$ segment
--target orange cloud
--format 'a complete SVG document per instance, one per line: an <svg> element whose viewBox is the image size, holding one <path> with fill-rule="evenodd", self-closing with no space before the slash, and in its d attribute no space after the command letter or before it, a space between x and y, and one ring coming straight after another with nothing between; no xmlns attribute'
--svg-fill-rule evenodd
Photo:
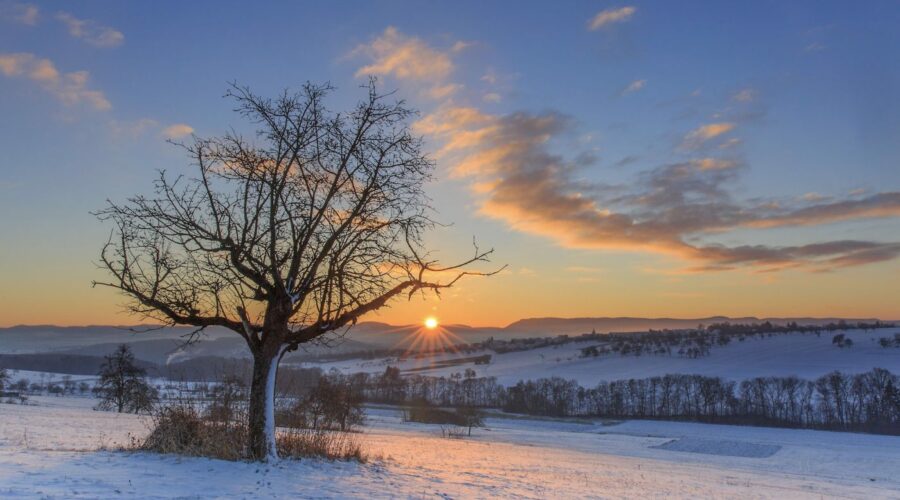
<svg viewBox="0 0 900 500"><path fill-rule="evenodd" d="M382 35L372 40L369 44L361 45L354 50L353 54L365 54L374 61L370 64L362 67L356 72L356 76L375 75L390 75L400 79L404 79L420 81L441 81L448 77L455 67L447 54L432 48L419 38L402 35L395 27L388 27Z"/></svg>
<svg viewBox="0 0 900 500"><path fill-rule="evenodd" d="M732 246L701 242L710 237L739 229L822 224L836 221L900 215L894 193L830 204L797 206L772 200L751 204L735 201L727 188L741 170L736 159L709 157L694 158L639 173L634 184L612 186L580 180L577 173L594 161L592 154L573 155L572 159L554 152L554 141L573 132L572 119L558 113L514 113L506 115L489 114L473 106L458 106L448 99L461 86L447 81L454 68L448 51L441 51L389 27L381 36L353 51L368 55L373 61L359 70L357 75L389 75L423 85L429 96L444 103L412 125L414 131L435 140L439 145L435 157L450 168L450 176L469 179L481 215L502 221L516 230L548 238L567 248L635 250L671 255L694 263L686 272L702 272L748 266L767 271L799 267L821 270L890 259L900 254L900 247L892 243L844 241L792 246L742 245ZM731 120L702 125L686 134L681 149L695 150L737 128ZM600 12L591 24L596 28L626 20L636 12L632 6ZM647 82L637 79L622 92L639 91ZM755 95L749 90L734 97L740 101L752 100ZM739 143L734 137L718 146L731 147ZM496 81L493 76L481 78L489 83Z"/></svg>
<svg viewBox="0 0 900 500"><path fill-rule="evenodd" d="M713 123L701 126L693 130L686 135L682 144L682 148L692 149L697 147L710 140L732 131L735 127L735 123L725 122Z"/></svg>
<svg viewBox="0 0 900 500"><path fill-rule="evenodd" d="M104 111L109 110L112 106L103 92L88 88L87 84L89 77L88 71L79 71L61 74L50 60L39 58L33 54L27 53L9 53L0 55L0 73L8 77L22 77L34 82L66 105L85 104L97 110Z"/></svg>
<svg viewBox="0 0 900 500"><path fill-rule="evenodd" d="M900 243L862 241L834 241L792 246L751 245L728 246L712 243L698 243L707 237L745 227L771 227L813 225L864 218L900 216L900 193L883 193L865 198L798 207L772 202L751 205L735 201L725 186L736 179L739 170L734 160L704 158L663 166L640 174L636 183L624 186L610 186L578 180L577 172L593 160L586 155L571 160L552 151L553 139L571 132L571 120L558 113L490 115L474 108L446 106L418 121L416 129L442 142L438 157L452 165L454 175L471 179L474 193L479 198L479 214L505 222L515 230L546 237L565 247L612 250L635 250L666 254L697 263L687 271L702 272L748 267L767 272L799 267L817 271L870 263L896 258L900 253ZM717 124L697 134L713 138L733 128L728 124Z"/></svg>
<svg viewBox="0 0 900 500"><path fill-rule="evenodd" d="M700 169L703 170L720 170L733 168L738 165L735 161L731 160L707 157L691 161Z"/></svg>

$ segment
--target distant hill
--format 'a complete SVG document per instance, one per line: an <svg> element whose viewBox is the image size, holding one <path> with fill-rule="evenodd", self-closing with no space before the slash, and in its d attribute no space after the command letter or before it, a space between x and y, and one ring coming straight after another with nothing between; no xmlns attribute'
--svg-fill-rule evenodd
<svg viewBox="0 0 900 500"><path fill-rule="evenodd" d="M837 322L841 320L854 323L859 322L874 322L877 318L823 318L801 317L775 318L740 317L713 316L713 317L683 319L675 318L600 317L576 318L530 318L517 321L505 327L505 331L538 335L576 334L588 333L595 329L598 333L619 332L630 332L667 329L681 329L694 328L701 324L706 325L725 322L751 324L769 322L779 325L795 322L799 324L813 325Z"/></svg>
<svg viewBox="0 0 900 500"><path fill-rule="evenodd" d="M105 361L104 357L94 356L47 354L0 354L0 367L12 370L26 370L75 375L96 375ZM136 360L136 365L147 370L152 375L156 375L158 371L157 365L140 360Z"/></svg>
<svg viewBox="0 0 900 500"><path fill-rule="evenodd" d="M249 353L242 339L233 333L221 328L210 328L205 331L201 341L188 346L184 345L185 338L193 329L189 327L154 329L146 327L96 326L63 327L48 325L0 328L0 354L26 354L53 353L57 355L101 357L113 351L118 344L126 343L131 346L137 358L151 364L165 366L202 357L211 358L240 359L248 357ZM522 319L504 327L474 327L466 325L443 325L440 331L441 342L451 344L480 342L492 337L498 339L574 335L593 332L631 332L666 329L683 329L720 322L745 323L757 323L768 321L777 324L792 322L803 324L822 324L844 320L850 322L873 322L875 318L770 318L713 316L702 318L637 318L633 317L539 318ZM362 322L353 327L345 337L336 336L326 345L309 344L290 356L296 360L325 353L330 355L388 349L406 349L423 339L419 325L392 325L380 322Z"/></svg>

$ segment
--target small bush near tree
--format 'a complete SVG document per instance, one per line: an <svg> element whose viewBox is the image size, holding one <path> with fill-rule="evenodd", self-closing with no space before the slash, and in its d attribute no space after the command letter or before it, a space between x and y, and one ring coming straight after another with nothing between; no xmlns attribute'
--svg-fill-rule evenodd
<svg viewBox="0 0 900 500"><path fill-rule="evenodd" d="M226 379L214 387L209 393L210 401L203 401L189 397L177 398L168 405L156 410L153 415L153 429L144 441L135 443L137 450L214 458L225 460L245 460L254 458L247 446L247 414L245 400L240 396L246 392L245 386L232 379ZM330 460L351 460L366 461L367 457L354 435L346 432L318 429L293 427L286 429L282 428L275 434L279 457L296 459L311 457L324 458Z"/></svg>
<svg viewBox="0 0 900 500"><path fill-rule="evenodd" d="M484 425L483 412L476 408L472 407L458 407L456 411L461 427L467 427L467 436L471 436L472 427L483 427Z"/></svg>

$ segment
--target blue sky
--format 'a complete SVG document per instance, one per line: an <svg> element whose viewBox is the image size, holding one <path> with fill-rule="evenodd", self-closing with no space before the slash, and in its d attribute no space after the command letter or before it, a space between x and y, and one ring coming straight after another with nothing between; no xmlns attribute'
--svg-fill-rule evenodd
<svg viewBox="0 0 900 500"><path fill-rule="evenodd" d="M900 13L896 2L574 2L558 5L542 2L374 2L307 3L179 2L0 3L0 235L0 303L0 324L126 322L113 295L88 288L99 272L91 265L108 230L88 213L105 202L147 190L157 168L189 173L185 157L164 139L221 134L229 126L245 129L222 96L231 80L268 95L309 80L336 84L331 106L346 109L359 95L358 87L370 73L422 111L419 126L438 162L438 180L428 188L442 219L456 224L431 236L432 244L448 256L465 249L472 235L497 248L499 261L511 264L507 276L473 282L439 303L403 304L382 315L385 320L410 321L431 310L459 322L500 323L531 315L576 315L831 314L900 317L896 304L900 226ZM675 215L702 207L728 221L688 228ZM477 162L520 140L527 146L497 168ZM620 235L610 216L641 224L638 234ZM482 142L455 149L451 144L473 130L487 134ZM589 199L576 215L555 213ZM811 249L808 244L837 244L841 248ZM552 186L530 183L553 174ZM459 167L468 160L479 166L476 172ZM466 109L470 120L453 121Z"/></svg>

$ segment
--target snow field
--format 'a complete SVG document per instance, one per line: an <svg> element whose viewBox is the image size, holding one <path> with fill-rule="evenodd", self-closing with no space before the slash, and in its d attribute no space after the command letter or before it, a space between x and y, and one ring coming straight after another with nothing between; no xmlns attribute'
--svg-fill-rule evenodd
<svg viewBox="0 0 900 500"><path fill-rule="evenodd" d="M35 406L0 404L0 498L250 498L254 497L303 498L633 498L637 497L820 498L897 498L900 494L900 441L899 437L667 422L633 421L610 425L490 418L485 429L477 429L470 440L440 438L437 426L403 423L394 410L373 409L361 440L374 459L365 464L313 460L283 461L271 465L125 452L95 451L100 447L113 448L149 431L146 417L92 411L89 398L34 397ZM658 447L678 441L714 443L713 450L726 455L678 451ZM749 445L780 448L768 457L733 456Z"/></svg>

